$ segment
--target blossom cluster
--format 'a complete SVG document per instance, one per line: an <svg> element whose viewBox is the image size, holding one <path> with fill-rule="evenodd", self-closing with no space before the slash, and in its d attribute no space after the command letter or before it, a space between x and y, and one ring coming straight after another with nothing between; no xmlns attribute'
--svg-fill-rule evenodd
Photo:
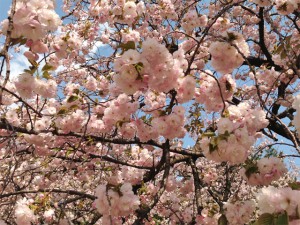
<svg viewBox="0 0 300 225"><path fill-rule="evenodd" d="M170 139L179 138L183 138L186 130L184 128L185 118L184 116L185 110L183 106L175 106L172 113L168 115L157 117L153 119L151 123L154 129L158 131L158 134L166 138Z"/></svg>
<svg viewBox="0 0 300 225"><path fill-rule="evenodd" d="M300 2L299 0L253 0L258 6L263 7L269 6L273 4L275 4L275 6L279 14L283 15L287 15L295 11L299 10L299 6Z"/></svg>
<svg viewBox="0 0 300 225"><path fill-rule="evenodd" d="M189 34L192 33L193 29L197 27L203 27L207 25L208 19L206 15L198 15L197 11L195 10L189 10L184 16L182 20L182 26L185 31Z"/></svg>
<svg viewBox="0 0 300 225"><path fill-rule="evenodd" d="M144 12L145 8L145 4L142 1L136 4L134 1L131 1L119 0L115 6L113 7L110 6L109 1L103 1L100 3L96 1L91 1L91 3L89 9L89 14L94 17L98 17L97 18L101 24L102 23L108 22L104 19L111 17L116 21L123 23L130 24L131 24L135 21L136 17L140 15Z"/></svg>
<svg viewBox="0 0 300 225"><path fill-rule="evenodd" d="M250 200L241 202L238 201L234 203L228 203L230 202L225 203L224 207L226 211L225 213L226 217L229 222L230 225L238 225L245 224L249 222L255 209L256 205L254 201L253 200Z"/></svg>
<svg viewBox="0 0 300 225"><path fill-rule="evenodd" d="M279 84L279 82L282 82L286 84L289 83L294 83L295 79L293 77L293 71L289 70L284 73L281 73L277 71L276 72L273 66L271 69L265 69L265 68L262 70L257 72L255 76L256 76L257 82L260 86L260 90L264 92L268 92L275 89ZM250 76L253 80L254 79L254 75L251 73L250 72Z"/></svg>
<svg viewBox="0 0 300 225"><path fill-rule="evenodd" d="M33 212L29 207L30 202L25 198L22 199L18 201L17 200L16 210L15 208L15 213L16 221L17 225L30 225L35 222L36 222L37 219Z"/></svg>
<svg viewBox="0 0 300 225"><path fill-rule="evenodd" d="M114 61L114 67L117 74L114 75L114 80L119 88L127 94L133 94L138 90L142 90L146 87L158 92L167 92L176 87L178 78L183 76L183 71L179 63L174 63L174 59L166 47L153 38L149 38L142 43L142 53L140 53L136 50L130 49Z"/></svg>
<svg viewBox="0 0 300 225"><path fill-rule="evenodd" d="M236 32L230 32L228 31L223 33L224 41L219 41L213 42L210 46L209 51L212 57L211 64L214 68L214 69L223 74L230 73L236 68L242 65L245 57L249 56L250 53L248 44L247 44L242 35Z"/></svg>
<svg viewBox="0 0 300 225"><path fill-rule="evenodd" d="M272 181L276 181L277 180L284 175L287 171L287 170L284 164L279 158L275 157L272 157L268 158L263 158L258 160L256 164L253 165L248 168L247 167L240 170L243 177L247 182L250 185L269 185ZM255 172L251 172L251 170L253 171Z"/></svg>
<svg viewBox="0 0 300 225"><path fill-rule="evenodd" d="M266 115L264 111L260 109L252 109L250 104L245 102L238 105L239 106L232 105L227 108L228 115L219 119L217 123L217 129L218 135L214 134L204 135L201 140L202 147L204 155L209 159L218 162L227 161L233 164L237 164L245 162L245 161L251 152L251 147L254 143L256 138L255 139L256 132L268 125L268 120L266 119Z"/></svg>
<svg viewBox="0 0 300 225"><path fill-rule="evenodd" d="M76 110L70 114L65 116L58 117L55 121L56 126L61 130L66 133L73 131L74 132L79 132L81 131L85 121L86 121L86 117L84 111L80 110Z"/></svg>
<svg viewBox="0 0 300 225"><path fill-rule="evenodd" d="M52 79L47 80L38 79L31 74L26 72L21 74L20 74L14 84L21 98L32 98L37 94L45 98L52 98L56 96L57 86L57 85L56 81Z"/></svg>
<svg viewBox="0 0 300 225"><path fill-rule="evenodd" d="M151 115L155 116L159 116L159 109L162 109L166 104L166 95L163 93L159 93L149 90L144 94L144 102L145 106L143 107L143 111Z"/></svg>
<svg viewBox="0 0 300 225"><path fill-rule="evenodd" d="M300 213L300 191L298 190L292 190L290 187L278 188L271 186L262 188L258 193L257 192L256 198L260 214L267 213L273 214L274 213L281 213L285 211L290 216L296 218Z"/></svg>
<svg viewBox="0 0 300 225"><path fill-rule="evenodd" d="M24 37L36 41L44 37L48 31L56 31L58 27L62 22L60 18L54 10L54 1L52 0L41 1L33 0L28 1L22 0L17 2L16 7L16 11L13 17L13 26L14 28L12 32L12 37L15 38ZM6 33L8 28L9 20L4 20L2 23L3 28L3 32Z"/></svg>
<svg viewBox="0 0 300 225"><path fill-rule="evenodd" d="M122 122L130 121L131 117L130 117L133 113L137 111L139 105L138 102L134 101L132 102L130 98L130 97L125 94L120 94L115 100L111 101L108 107L104 109L104 114L102 119L106 126L110 127L114 126L117 122L124 121Z"/></svg>
<svg viewBox="0 0 300 225"><path fill-rule="evenodd" d="M261 90L266 92L271 90L272 89L276 88L278 81L279 83L280 73L276 71L275 71L273 67L272 66L271 70L266 70L260 71L256 74L256 78L259 85L260 83Z"/></svg>
<svg viewBox="0 0 300 225"><path fill-rule="evenodd" d="M194 99L193 98L195 94L195 89L196 83L195 79L191 76L186 76L182 78L179 78L178 81L177 96L178 102L183 103L188 101L192 99Z"/></svg>
<svg viewBox="0 0 300 225"><path fill-rule="evenodd" d="M114 80L119 89L121 89L124 93L129 94L133 94L137 91L141 89L146 85L145 78L141 77L141 70L143 66L143 63L141 63L141 56L139 52L135 50L131 49L130 49L125 52L125 53L115 60L114 65L116 74L114 74Z"/></svg>
<svg viewBox="0 0 300 225"><path fill-rule="evenodd" d="M203 209L201 212L201 215L198 215L196 219L197 224L206 225L218 225L218 222L221 215L219 213L213 214L215 215L210 215L209 211L207 209Z"/></svg>
<svg viewBox="0 0 300 225"><path fill-rule="evenodd" d="M81 51L84 52L84 50L82 46L83 39L79 37L80 36L76 33L71 32L66 35L65 34L58 36L60 35L54 36L54 40L51 44L51 46L55 52L55 54L51 55L50 56L48 62L52 67L57 68L59 64L59 59L67 59L65 63L69 64L71 63L70 59L68 59L68 57L77 59L80 63L85 62L85 58L81 55L80 56L79 50L83 50ZM77 72L79 73L85 71L83 70L73 70L73 74Z"/></svg>
<svg viewBox="0 0 300 225"><path fill-rule="evenodd" d="M151 139L155 139L159 137L160 136L171 139L176 138L183 138L185 133L185 129L184 127L185 121L184 116L185 110L183 106L175 106L173 109L172 113L168 115L164 115L156 117L153 118L151 122L151 127L149 124L145 124L144 122L140 120L136 120L135 122L137 129L137 135L141 141L147 141Z"/></svg>
<svg viewBox="0 0 300 225"><path fill-rule="evenodd" d="M219 79L215 78L212 74L212 72L207 70L207 71L200 73L200 87L196 89L195 98L196 102L200 103L205 105L208 112L217 111L221 111L224 107L225 101L227 100L231 100L233 95L236 90L236 84L231 75L229 74L222 75Z"/></svg>
<svg viewBox="0 0 300 225"><path fill-rule="evenodd" d="M127 216L135 210L137 209L140 203L138 196L135 195L132 190L132 185L129 183L124 183L123 185L117 186L104 185L104 184L98 186L95 191L95 194L97 198L94 203L99 213L106 217L112 217Z"/></svg>

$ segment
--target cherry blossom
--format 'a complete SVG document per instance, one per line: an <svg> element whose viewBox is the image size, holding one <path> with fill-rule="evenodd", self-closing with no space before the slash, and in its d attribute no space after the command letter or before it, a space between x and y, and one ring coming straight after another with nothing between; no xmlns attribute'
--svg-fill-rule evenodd
<svg viewBox="0 0 300 225"><path fill-rule="evenodd" d="M116 0L44 0L12 0L8 13L1 22L0 45L0 224L58 224L62 225L81 224L109 225L118 224L139 224L259 225L268 220L277 225L299 224L300 192L299 178L300 110L299 84L300 56L299 0L260 0L180 1L170 0L148 1Z"/></svg>

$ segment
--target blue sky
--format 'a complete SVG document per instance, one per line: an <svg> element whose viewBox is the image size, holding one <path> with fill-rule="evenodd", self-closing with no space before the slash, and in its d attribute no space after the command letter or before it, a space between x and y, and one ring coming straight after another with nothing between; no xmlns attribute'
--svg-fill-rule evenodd
<svg viewBox="0 0 300 225"><path fill-rule="evenodd" d="M8 13L7 13L9 9L11 2L11 0L0 0L1 4L0 11L0 21L5 20L3 19L7 18Z"/></svg>

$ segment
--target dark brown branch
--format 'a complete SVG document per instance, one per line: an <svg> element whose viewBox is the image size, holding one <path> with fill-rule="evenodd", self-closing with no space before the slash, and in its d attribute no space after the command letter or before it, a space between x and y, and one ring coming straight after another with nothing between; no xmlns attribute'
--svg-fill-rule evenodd
<svg viewBox="0 0 300 225"><path fill-rule="evenodd" d="M20 132L26 134L32 134L37 135L41 133L51 133L54 135L63 137L67 137L84 138L85 141L93 140L94 141L107 143L120 144L134 144L147 145L151 145L157 147L162 148L162 145L161 145L156 142L152 140L150 140L146 142L142 142L137 138L136 138L132 140L127 140L120 138L114 138L110 139L108 138L91 135L84 136L80 134L72 132L66 133L60 133L56 130L45 130L38 132L37 132L33 130L27 130L26 128L18 127L12 125L8 123L5 119L1 119L0 122L0 129L4 129L8 131L16 132Z"/></svg>
<svg viewBox="0 0 300 225"><path fill-rule="evenodd" d="M25 101L19 96L13 92L4 87L5 86L0 85L0 91L4 91L7 92L12 95L25 105L27 107L32 110L32 111L38 115L38 117L42 117L42 114L35 109Z"/></svg>
<svg viewBox="0 0 300 225"><path fill-rule="evenodd" d="M199 200L201 192L200 193L202 183L199 177L199 172L198 174L197 168L195 164L195 162L194 160L190 160L190 163L194 180L195 194L196 203L197 209L197 214L201 215L202 206L199 205Z"/></svg>
<svg viewBox="0 0 300 225"><path fill-rule="evenodd" d="M273 119L269 118L269 122L270 122L267 128L282 136L283 137L288 138L286 139L292 140L293 136L292 138L289 133L287 133L285 129L281 124L277 123L275 119ZM300 144L300 142L299 138L295 137L298 144Z"/></svg>
<svg viewBox="0 0 300 225"><path fill-rule="evenodd" d="M266 57L270 66L275 66L275 64L272 59L272 57L267 48L265 44L265 40L264 25L264 7L260 7L259 12L259 19L260 17L259 25L259 41L260 47L263 53Z"/></svg>
<svg viewBox="0 0 300 225"><path fill-rule="evenodd" d="M143 224L143 220L147 218L149 213L153 207L155 207L159 200L162 194L164 193L165 189L165 185L167 181L169 175L170 169L170 150L169 152L170 147L169 140L166 140L166 141L163 146L163 153L159 166L160 167L163 165L165 165L163 176L160 182L160 188L156 195L155 194L154 199L150 206L136 210L137 216L138 217L133 224L134 225L138 225Z"/></svg>
<svg viewBox="0 0 300 225"><path fill-rule="evenodd" d="M244 65L248 65L250 64L252 66L259 67L263 65L268 65L269 63L269 61L264 59L258 58L251 56L247 58L247 63L245 60L243 64ZM274 65L275 72L276 71L282 71L282 68L280 66L276 65Z"/></svg>
<svg viewBox="0 0 300 225"><path fill-rule="evenodd" d="M93 200L95 200L97 197L93 195L73 190L69 190L51 189L40 189L36 190L20 191L18 191L10 193L2 194L0 195L0 199L5 198L16 195L31 194L42 192L55 193L64 193L72 195L77 195Z"/></svg>

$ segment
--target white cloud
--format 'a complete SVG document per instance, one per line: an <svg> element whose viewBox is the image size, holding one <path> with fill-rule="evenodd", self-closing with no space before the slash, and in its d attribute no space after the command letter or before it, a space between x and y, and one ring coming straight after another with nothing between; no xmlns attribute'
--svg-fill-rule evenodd
<svg viewBox="0 0 300 225"><path fill-rule="evenodd" d="M28 48L21 46L20 48L20 52L18 53L14 53L11 55L10 64L10 79L11 81L15 79L19 74L23 73L24 69L28 69L30 65L30 64L27 59L23 54ZM4 77L5 77L6 73L6 65L5 65L2 72L1 76Z"/></svg>
<svg viewBox="0 0 300 225"><path fill-rule="evenodd" d="M109 45L102 43L104 42L98 41L97 41L93 47L91 51L93 53L97 53L97 51L102 47L107 46Z"/></svg>

